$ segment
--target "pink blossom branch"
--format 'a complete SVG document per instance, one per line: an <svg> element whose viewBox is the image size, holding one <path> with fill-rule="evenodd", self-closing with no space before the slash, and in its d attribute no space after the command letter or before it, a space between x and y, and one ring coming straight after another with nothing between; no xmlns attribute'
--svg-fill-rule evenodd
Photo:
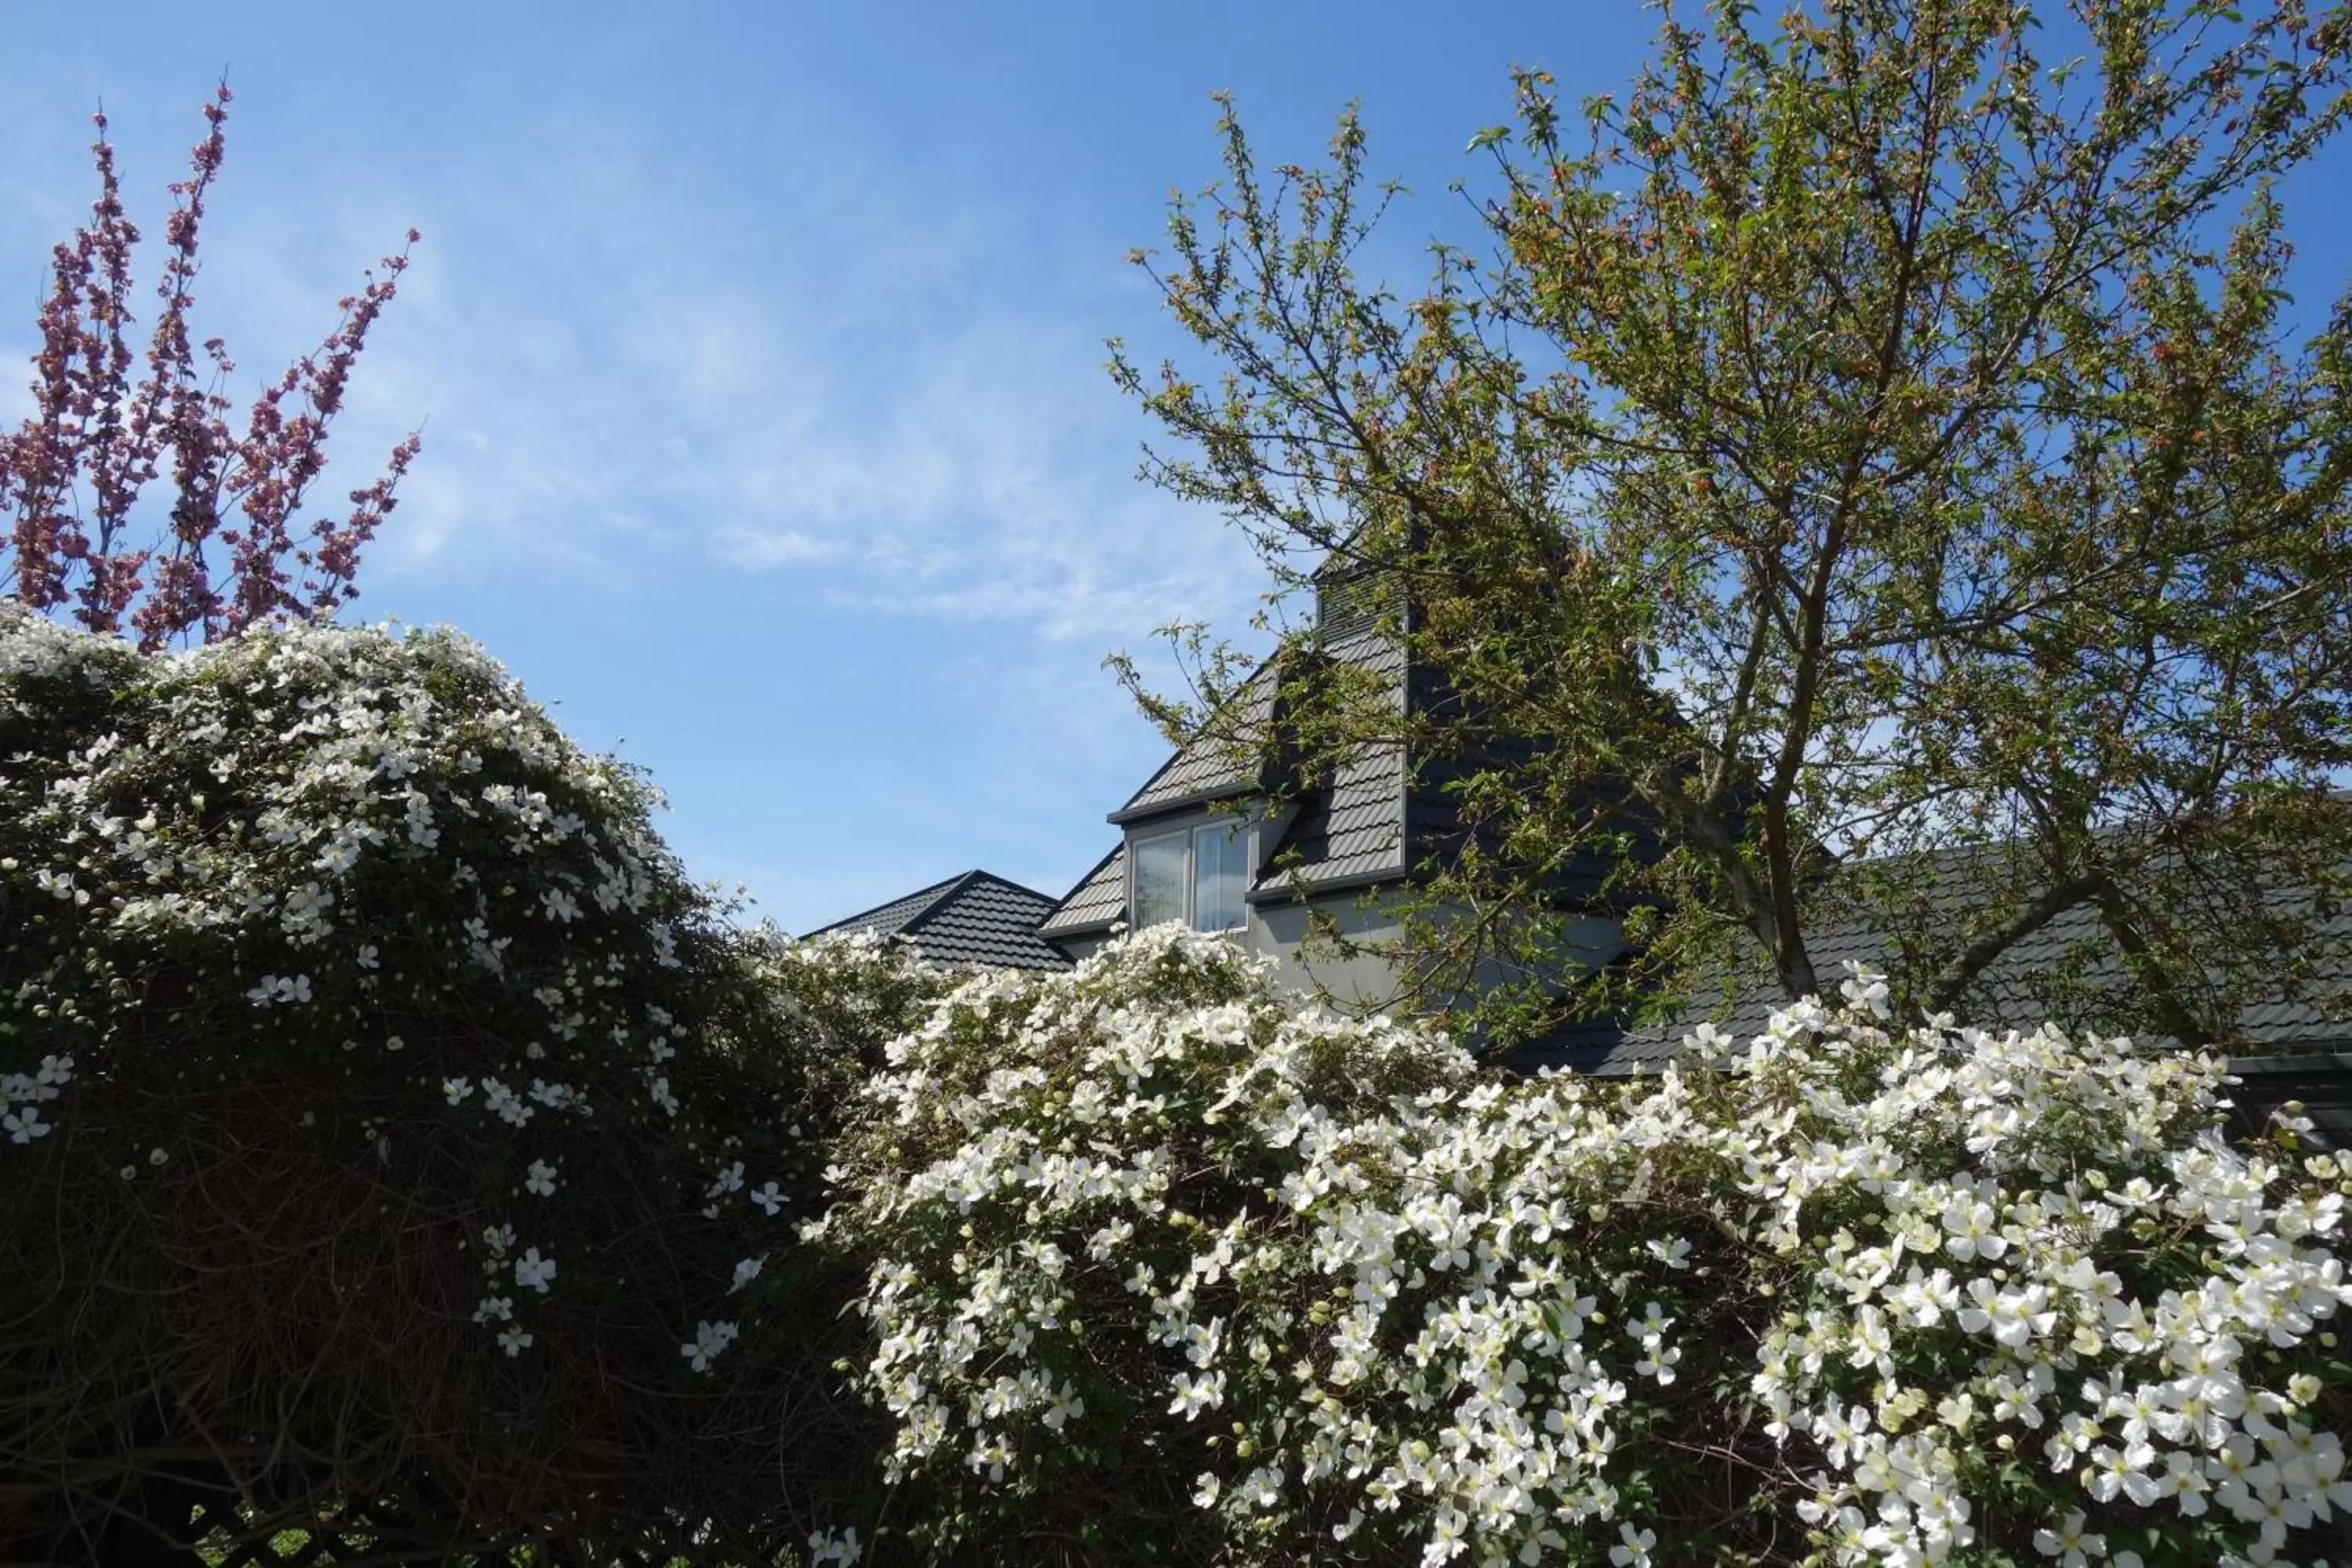
<svg viewBox="0 0 2352 1568"><path fill-rule="evenodd" d="M0 510L8 516L0 590L39 610L70 605L73 618L95 631L135 630L143 648L194 635L210 641L275 616L321 616L352 595L360 552L394 507L394 489L419 449L414 431L396 446L379 477L350 493L352 510L341 523L319 519L299 549L291 527L324 464L328 428L344 403L352 368L410 258L406 248L386 258L360 291L341 300L341 318L318 351L293 364L254 402L242 438L231 432L222 384L236 367L219 337L194 347L189 324L207 195L223 164L229 89L222 82L203 108L207 132L191 150L188 176L172 184L157 314L141 380L132 384L131 258L141 234L125 214L103 113L92 153L100 188L89 222L52 252L52 285L40 314L33 386L35 411L16 432L0 433ZM173 495L161 548L128 548L123 538L141 493L160 476L168 451ZM207 553L215 540L229 552L217 575Z"/></svg>
<svg viewBox="0 0 2352 1568"><path fill-rule="evenodd" d="M276 614L322 614L345 596L349 570L330 574L339 585L329 589L313 578L301 584L309 598L289 589L286 563L290 555L299 567L312 564L315 557L294 547L290 526L323 465L329 427L342 405L351 371L383 307L396 295L398 278L410 263L406 249L382 258L383 275L371 272L363 289L339 301L344 316L315 353L299 360L256 403L247 437L236 450L229 488L247 521L239 530L223 535L236 549L226 613L229 633ZM355 570L358 550L392 505L392 489L414 456L418 437L414 431L396 449L386 473L376 486L352 493L358 510L343 530L321 521L312 529L323 550L331 541L338 559ZM288 416L284 405L299 394L302 409ZM381 501L362 500L381 489Z"/></svg>

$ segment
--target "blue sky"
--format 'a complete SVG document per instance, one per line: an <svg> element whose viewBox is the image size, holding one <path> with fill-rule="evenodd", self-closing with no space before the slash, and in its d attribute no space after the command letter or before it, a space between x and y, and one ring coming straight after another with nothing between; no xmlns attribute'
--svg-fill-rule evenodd
<svg viewBox="0 0 2352 1568"><path fill-rule="evenodd" d="M664 828L697 875L748 884L761 911L802 930L977 865L1058 893L1091 865L1111 836L1102 820L1160 760L1164 746L1099 667L1108 650L1147 651L1156 624L1202 616L1238 629L1264 580L1239 537L1134 479L1145 423L1102 373L1105 336L1171 347L1150 287L1121 258L1160 236L1167 191L1215 176L1212 89L1231 89L1267 162L1315 157L1343 103L1362 100L1376 168L1417 190L1389 230L1394 280L1417 281L1421 239L1462 222L1445 182L1472 169L1464 142L1508 112L1510 64L1549 68L1570 95L1622 86L1656 21L1631 0L1441 8L1420 3L845 5L176 5L14 2L0 16L0 362L23 364L47 251L88 207L87 113L103 99L134 212L153 234L208 87L225 68L236 91L227 167L209 222L198 326L227 336L247 393L332 325L332 301L412 224L425 239L356 377L331 479L358 483L402 431L424 421L426 447L363 574L360 616L455 624L484 641L583 742L647 765L673 801ZM2291 206L2306 254L2341 258L2350 219ZM19 412L21 374L0 367L0 415Z"/></svg>

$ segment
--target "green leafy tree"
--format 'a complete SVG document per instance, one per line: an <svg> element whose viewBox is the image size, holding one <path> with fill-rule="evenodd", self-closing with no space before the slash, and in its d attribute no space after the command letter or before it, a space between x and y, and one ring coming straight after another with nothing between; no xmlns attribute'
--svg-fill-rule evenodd
<svg viewBox="0 0 2352 1568"><path fill-rule="evenodd" d="M1385 616L1431 678L1402 709L1377 680L1294 682L1282 743L1322 752L1402 738L1465 828L1423 872L1409 909L1421 999L1464 994L1471 967L1525 975L1479 1005L1498 1037L1738 961L1790 996L1818 992L1822 922L1865 909L1890 937L1899 991L1916 1007L1950 1007L2019 940L2094 911L2096 933L2038 982L2057 1014L2224 1040L2245 997L2304 984L2352 850L2337 784L2352 758L2352 515L2347 506L2352 312L2342 300L2299 336L2278 179L2307 163L2345 117L2352 30L2345 8L2087 0L2049 24L2013 0L1850 0L1790 10L1769 26L1739 3L1667 17L1629 93L1564 110L1544 73L1517 73L1517 121L1472 139L1494 170L1477 250L1440 245L1426 289L1403 299L1355 271L1391 191L1367 181L1362 128L1344 115L1327 167L1261 173L1229 104L1221 122L1228 179L1172 209L1172 258L1137 255L1211 366L1145 368L1118 350L1113 370L1174 437L1145 468L1174 493L1223 508L1289 588L1339 569L1402 583ZM1635 942L1632 959L1558 993L1563 873L1596 864ZM1232 649L1191 628L1200 697L1146 705L1178 731L1213 729L1241 675ZM1941 852L1937 895L1923 898L1916 853Z"/></svg>

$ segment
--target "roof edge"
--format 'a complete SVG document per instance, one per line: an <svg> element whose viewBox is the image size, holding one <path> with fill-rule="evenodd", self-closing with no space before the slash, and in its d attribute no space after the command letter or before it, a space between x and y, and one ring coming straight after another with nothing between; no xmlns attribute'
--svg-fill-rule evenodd
<svg viewBox="0 0 2352 1568"><path fill-rule="evenodd" d="M1244 902L1255 906L1277 903L1291 900L1413 880L1413 872L1407 868L1354 872L1320 880L1310 880L1305 872L1295 868L1277 873L1282 879L1270 886L1262 882L1244 893Z"/></svg>
<svg viewBox="0 0 2352 1568"><path fill-rule="evenodd" d="M923 900L916 916L896 930L904 931L929 915L947 893L977 873L969 870L948 877L940 881L899 896L804 933L799 940L805 940L854 926L893 906Z"/></svg>
<svg viewBox="0 0 2352 1568"><path fill-rule="evenodd" d="M1130 809L1136 800L1144 795L1181 759L1184 748L1180 745L1171 750L1169 755L1151 773L1148 778L1130 794L1128 804L1108 816L1108 819L1116 821L1119 813Z"/></svg>
<svg viewBox="0 0 2352 1568"><path fill-rule="evenodd" d="M1125 852L1126 845L1123 837L1090 866L1061 898L1054 900L1052 909L1036 928L1037 933L1050 942L1054 936L1087 934L1109 929L1121 916L1115 915L1108 919L1056 927L1055 921L1072 898L1087 887L1112 860Z"/></svg>
<svg viewBox="0 0 2352 1568"><path fill-rule="evenodd" d="M1112 825L1123 826L1161 816L1175 815L1204 805L1263 793L1257 785L1246 781L1234 781L1201 791L1141 806L1127 805L1107 815L1105 820Z"/></svg>
<svg viewBox="0 0 2352 1568"><path fill-rule="evenodd" d="M2293 1052L2267 1051L2260 1055L2227 1056L2227 1068L2232 1074L2298 1076L2318 1070L2352 1075L2352 1051L2343 1048L2352 1044L2341 1036L2315 1037L2311 1049Z"/></svg>
<svg viewBox="0 0 2352 1568"><path fill-rule="evenodd" d="M1050 943L1063 939L1091 936L1111 931L1120 923L1120 916L1108 919L1058 926L1039 926L1037 932L1041 939Z"/></svg>

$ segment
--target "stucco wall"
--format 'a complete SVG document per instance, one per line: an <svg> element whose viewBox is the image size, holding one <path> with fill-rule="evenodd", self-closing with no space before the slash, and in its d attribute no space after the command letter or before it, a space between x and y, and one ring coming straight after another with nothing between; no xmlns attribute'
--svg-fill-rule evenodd
<svg viewBox="0 0 2352 1568"><path fill-rule="evenodd" d="M1066 936L1053 939L1055 943L1075 961L1082 961L1097 951L1111 940L1108 933Z"/></svg>
<svg viewBox="0 0 2352 1568"><path fill-rule="evenodd" d="M1292 990L1311 995L1319 986L1328 991L1333 1004L1349 1011L1378 1011L1392 1006L1400 983L1396 966L1374 952L1332 953L1329 942L1308 939L1318 913L1326 915L1351 945L1395 949L1402 943L1404 921L1395 910L1400 896L1375 889L1360 889L1314 899L1254 908L1246 942L1250 949L1276 959L1277 981ZM1622 929L1615 921L1597 917L1571 922L1558 958L1561 966L1581 972L1608 962L1622 950ZM1478 978L1483 986L1500 983L1502 970L1491 963L1482 966Z"/></svg>
<svg viewBox="0 0 2352 1568"><path fill-rule="evenodd" d="M1249 951L1274 958L1276 981L1286 988L1306 995L1328 989L1333 1003L1348 1010L1377 1011L1391 1005L1398 981L1393 964L1374 953L1337 954L1307 939L1316 914L1325 914L1349 942L1393 948L1402 936L1400 921L1377 897L1367 908L1363 890L1305 901L1254 906L1244 942Z"/></svg>
<svg viewBox="0 0 2352 1568"><path fill-rule="evenodd" d="M1247 951L1272 958L1277 984L1303 997L1323 994L1331 1004L1349 1011L1376 1012L1395 1005L1399 985L1396 964L1379 951L1401 947L1404 924L1394 910L1401 898L1397 890L1360 887L1303 899L1288 897L1248 907L1246 926L1235 935ZM1616 922L1594 918L1572 926L1559 963L1580 968L1605 963L1622 947ZM1259 804L1240 815L1250 844L1247 858L1253 879L1262 872L1295 814L1290 807L1269 813ZM1136 839L1234 816L1202 806L1155 817L1128 830L1128 862L1133 866ZM1318 915L1327 917L1349 944L1370 950L1340 953L1308 937ZM1059 938L1055 944L1078 961L1097 952L1110 939L1106 933ZM1481 983L1492 984L1496 976L1485 973Z"/></svg>

